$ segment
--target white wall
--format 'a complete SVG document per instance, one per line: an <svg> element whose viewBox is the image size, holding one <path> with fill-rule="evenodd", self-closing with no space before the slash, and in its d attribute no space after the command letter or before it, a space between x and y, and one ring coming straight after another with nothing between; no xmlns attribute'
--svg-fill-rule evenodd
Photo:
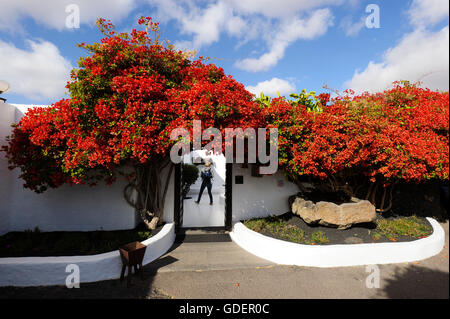
<svg viewBox="0 0 450 319"><path fill-rule="evenodd" d="M233 217L233 221L238 221L252 218L265 217L272 215L279 215L290 211L288 200L289 196L296 194L299 188L294 184L286 180L281 170L272 175L264 175L261 177L255 177L251 176L251 168L242 168L242 164L233 164L233 188L232 193ZM235 184L235 178L238 174L243 176L243 184Z"/></svg>
<svg viewBox="0 0 450 319"><path fill-rule="evenodd" d="M4 156L4 152L0 152L0 234L7 232L10 226L10 202L12 191L11 185L13 182L13 178L8 169L8 165L6 157ZM15 119L15 112L16 110L14 106L6 104L0 99L0 147L6 144L6 136L10 134L11 130L11 123L13 123Z"/></svg>
<svg viewBox="0 0 450 319"><path fill-rule="evenodd" d="M78 231L132 229L136 224L134 209L123 200L122 190L126 183L124 179L120 179L111 186L100 184L94 187L83 185L70 186L66 185L56 189L50 189L42 194L37 194L23 187L23 181L17 177L21 174L18 169L10 172L7 168L6 154L0 152L0 235L10 231L20 231L37 227L44 231ZM14 122L18 122L28 107L21 105L0 104L0 141L3 146L5 142L5 136L10 134L11 130L10 125Z"/></svg>
<svg viewBox="0 0 450 319"><path fill-rule="evenodd" d="M167 223L171 223L174 222L174 185L175 171L175 167L173 167L167 191L165 200L163 217L163 221ZM169 167L168 167L163 171L162 175L161 180L162 178L162 184L165 185L168 173L169 173Z"/></svg>
<svg viewBox="0 0 450 319"><path fill-rule="evenodd" d="M111 186L100 184L94 187L82 185L64 185L56 189L50 189L40 195L23 188L21 180L17 178L18 172L14 172L16 180L12 185L13 195L10 200L10 220L9 231L19 231L36 227L43 231L78 231L129 229L134 228L136 223L134 209L123 200L122 190L126 184L124 180L119 180Z"/></svg>

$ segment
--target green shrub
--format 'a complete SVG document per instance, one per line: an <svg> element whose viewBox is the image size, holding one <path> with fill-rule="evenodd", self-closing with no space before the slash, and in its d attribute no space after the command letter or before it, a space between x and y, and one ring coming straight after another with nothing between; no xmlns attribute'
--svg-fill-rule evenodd
<svg viewBox="0 0 450 319"><path fill-rule="evenodd" d="M188 193L190 189L190 186L195 183L195 182L198 178L199 174L199 170L196 165L187 164L183 164L182 185L182 194L184 199Z"/></svg>

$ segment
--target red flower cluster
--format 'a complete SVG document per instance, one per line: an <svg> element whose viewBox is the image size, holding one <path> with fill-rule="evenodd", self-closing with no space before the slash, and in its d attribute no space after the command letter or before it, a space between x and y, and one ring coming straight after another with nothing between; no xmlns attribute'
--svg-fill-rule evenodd
<svg viewBox="0 0 450 319"><path fill-rule="evenodd" d="M128 165L152 165L168 157L170 149L174 142L170 140L170 131L180 127L192 130L193 119L202 120L203 129L211 126L222 129L229 127L258 127L260 114L249 92L245 90L244 86L225 74L223 70L212 64L206 65L202 59L190 61L184 53L162 45L146 32L133 30L130 34L117 34L112 24L105 20L99 20L98 24L105 37L100 44L79 44L91 53L88 57L79 59L79 69L72 70L72 80L67 85L72 97L60 101L48 108L30 110L16 126L5 150L12 168L19 167L27 187L38 192L67 183L88 183L93 185L100 180L113 181L118 168ZM148 18L141 18L139 23L150 27L154 32L159 26Z"/></svg>
<svg viewBox="0 0 450 319"><path fill-rule="evenodd" d="M341 179L342 183L350 183L353 178L366 178L385 185L399 180L418 182L430 179L449 179L449 95L402 82L396 83L392 89L376 94L348 95L337 98L327 105L329 97L321 96L319 100L322 104L322 110L318 112L308 112L305 106L296 104L281 98L274 99L268 107L264 108L266 121L271 125L279 128L280 136L279 144L280 164L294 181L301 175L307 175L320 179Z"/></svg>

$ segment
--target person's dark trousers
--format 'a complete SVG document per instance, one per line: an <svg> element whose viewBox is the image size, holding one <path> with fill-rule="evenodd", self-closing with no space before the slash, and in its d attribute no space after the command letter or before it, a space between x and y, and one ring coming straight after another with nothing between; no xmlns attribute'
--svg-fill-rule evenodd
<svg viewBox="0 0 450 319"><path fill-rule="evenodd" d="M210 204L214 203L213 202L213 198L211 190L212 189L212 185L211 181L203 181L201 186L197 202L200 202L200 200L202 196L203 190L204 192L205 187L207 187L209 196L210 198Z"/></svg>

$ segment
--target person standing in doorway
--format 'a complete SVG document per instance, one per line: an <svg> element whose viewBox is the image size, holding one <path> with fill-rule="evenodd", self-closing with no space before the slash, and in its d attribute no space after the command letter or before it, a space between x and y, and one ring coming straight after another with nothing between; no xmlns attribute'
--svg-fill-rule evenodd
<svg viewBox="0 0 450 319"><path fill-rule="evenodd" d="M201 173L202 183L200 189L199 195L197 201L195 201L198 205L201 199L205 186L207 188L210 200L210 205L213 205L213 198L211 190L212 190L212 181L213 175L212 171L211 162L209 161L205 163L205 167L202 169Z"/></svg>

